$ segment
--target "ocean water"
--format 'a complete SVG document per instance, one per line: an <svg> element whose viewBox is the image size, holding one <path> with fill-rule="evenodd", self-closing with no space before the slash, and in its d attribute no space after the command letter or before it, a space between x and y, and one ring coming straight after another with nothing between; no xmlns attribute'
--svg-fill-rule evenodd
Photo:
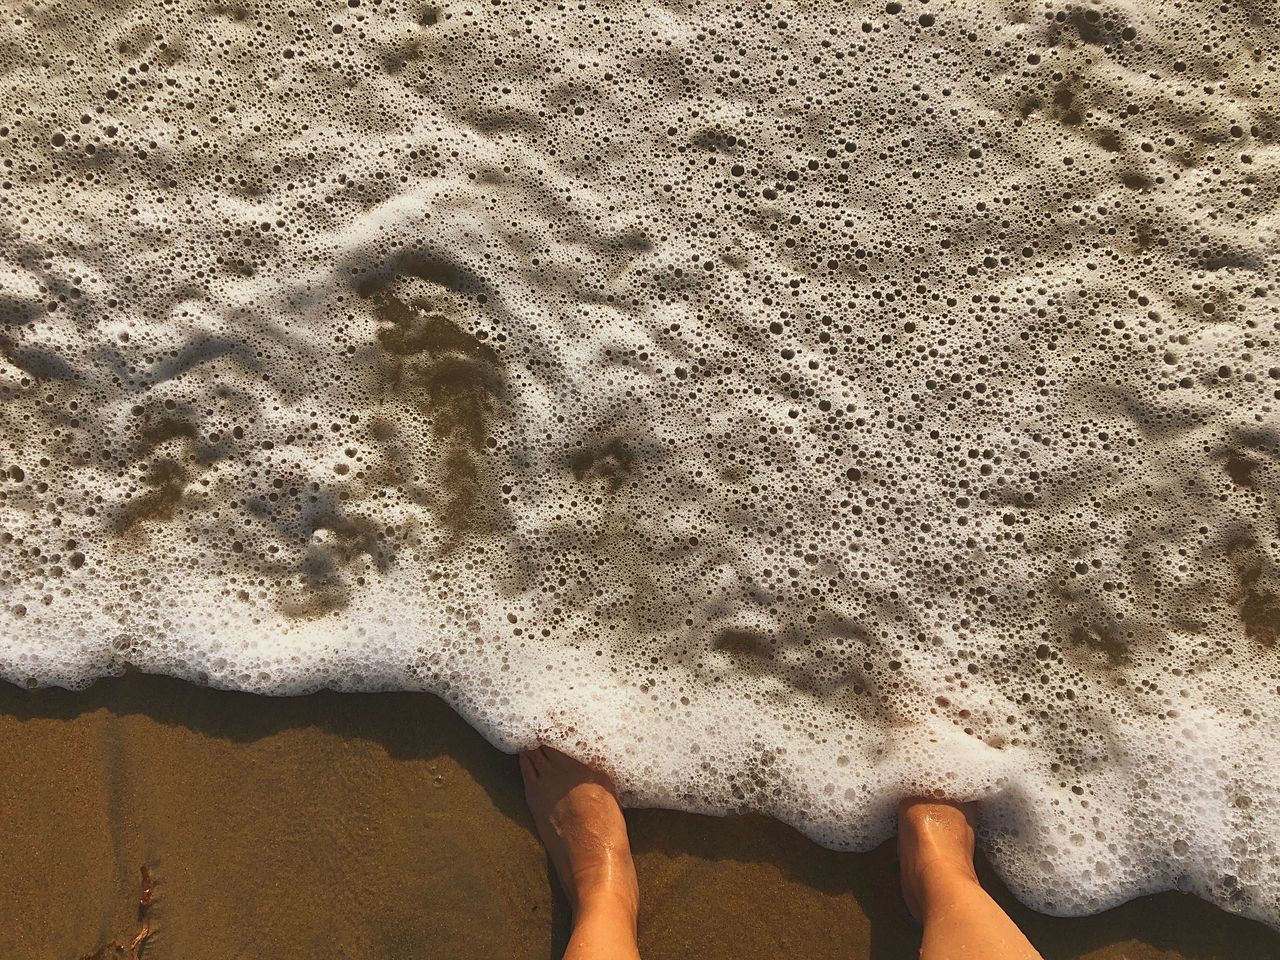
<svg viewBox="0 0 1280 960"><path fill-rule="evenodd" d="M189 2L5 3L0 35L0 676L17 684L80 687L130 668L266 694L409 688L438 692L504 749L546 741L609 766L630 803L772 813L832 847L865 848L891 835L897 797L929 790L983 801L983 846L1019 897L1049 913L1080 914L1172 887L1280 925L1280 299L1278 17L1271 3L937 1L888 2Z"/></svg>

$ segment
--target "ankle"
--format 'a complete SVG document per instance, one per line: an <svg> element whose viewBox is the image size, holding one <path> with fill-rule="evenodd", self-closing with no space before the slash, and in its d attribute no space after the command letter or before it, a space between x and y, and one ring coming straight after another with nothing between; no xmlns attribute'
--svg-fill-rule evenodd
<svg viewBox="0 0 1280 960"><path fill-rule="evenodd" d="M575 926L587 920L607 919L612 922L627 924L634 932L638 915L638 891L632 886L620 883L607 882L595 884L586 889L580 890L573 908Z"/></svg>
<svg viewBox="0 0 1280 960"><path fill-rule="evenodd" d="M922 919L933 911L955 901L956 898L982 888L971 861L950 857L938 857L915 864L913 886L919 906Z"/></svg>

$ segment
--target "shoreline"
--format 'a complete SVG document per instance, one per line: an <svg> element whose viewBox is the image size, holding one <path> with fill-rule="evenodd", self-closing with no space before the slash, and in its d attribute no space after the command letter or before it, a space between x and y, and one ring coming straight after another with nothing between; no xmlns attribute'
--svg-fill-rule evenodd
<svg viewBox="0 0 1280 960"><path fill-rule="evenodd" d="M1 956L80 960L112 941L127 944L139 933L139 869L146 865L155 885L143 958L227 959L243 956L385 958L487 956L543 959L560 953L568 936L568 916L525 808L515 758L496 750L437 697L419 693L345 694L326 692L295 698L269 698L199 687L169 678L136 674L98 682L86 691L26 690L0 683L0 797L9 827L0 837ZM641 886L641 948L646 960L673 957L901 958L915 956L919 935L900 902L892 841L864 854L830 852L777 821L751 815L720 818L662 810L626 811ZM982 879L1046 957L1100 960L1277 960L1280 934L1182 893L1144 897L1099 915L1066 920L1036 914L1012 900L989 870Z"/></svg>

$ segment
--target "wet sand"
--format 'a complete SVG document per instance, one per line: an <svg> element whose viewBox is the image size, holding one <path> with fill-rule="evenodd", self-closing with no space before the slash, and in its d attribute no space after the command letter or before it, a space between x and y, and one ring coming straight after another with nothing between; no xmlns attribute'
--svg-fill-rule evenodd
<svg viewBox="0 0 1280 960"><path fill-rule="evenodd" d="M515 759L492 748L438 699L416 694L319 695L288 699L269 699L199 688L166 678L135 676L100 683L87 692L25 691L0 683L0 918L0 958L79 960L113 941L128 944L138 931L139 867L146 865L154 877L153 932L141 952L145 959L325 958L556 958L567 937L567 908L557 892L525 809ZM911 958L919 937L902 912L891 845L860 856L825 851L781 824L756 817L712 818L665 811L628 812L642 890L641 945L645 958ZM1189 897L1171 894L1143 899L1096 917L1063 921L1032 914L998 893L1047 958L1270 960L1280 957L1280 935Z"/></svg>

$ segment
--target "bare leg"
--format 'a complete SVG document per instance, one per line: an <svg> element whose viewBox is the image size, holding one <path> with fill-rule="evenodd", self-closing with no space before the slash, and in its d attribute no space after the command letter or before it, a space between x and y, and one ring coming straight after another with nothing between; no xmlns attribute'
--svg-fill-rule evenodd
<svg viewBox="0 0 1280 960"><path fill-rule="evenodd" d="M548 746L520 753L519 759L527 800L542 840L552 860L573 911L573 931L564 960L639 960L636 932L639 894L625 823L609 778Z"/></svg>
<svg viewBox="0 0 1280 960"><path fill-rule="evenodd" d="M1043 960L1020 930L981 887L973 867L974 834L970 809L963 805L910 798L899 805L899 854L903 894L913 915L925 925L920 960Z"/></svg>

